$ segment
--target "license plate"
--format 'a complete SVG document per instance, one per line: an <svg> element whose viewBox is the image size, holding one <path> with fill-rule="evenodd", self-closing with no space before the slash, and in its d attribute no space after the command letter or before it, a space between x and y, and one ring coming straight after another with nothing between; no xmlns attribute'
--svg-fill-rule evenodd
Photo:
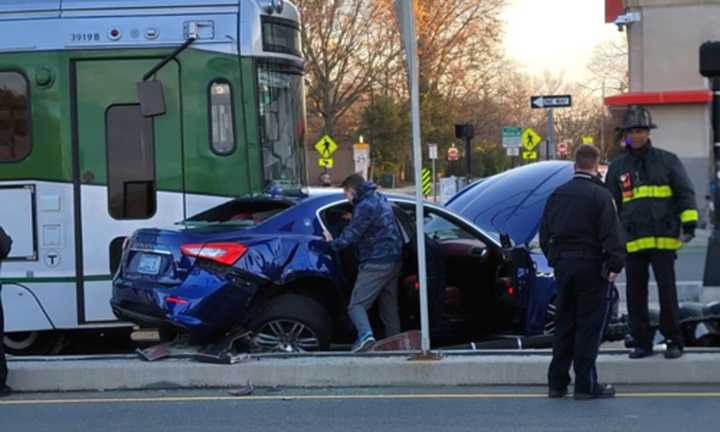
<svg viewBox="0 0 720 432"><path fill-rule="evenodd" d="M159 273L161 262L162 257L158 255L147 254L143 253L140 257L138 266L137 271L140 273L150 275L156 275Z"/></svg>

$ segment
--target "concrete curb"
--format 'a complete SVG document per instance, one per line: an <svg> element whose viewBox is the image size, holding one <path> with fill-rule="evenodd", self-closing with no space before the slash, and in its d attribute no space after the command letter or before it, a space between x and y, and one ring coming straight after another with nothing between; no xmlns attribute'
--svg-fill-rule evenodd
<svg viewBox="0 0 720 432"><path fill-rule="evenodd" d="M226 387L241 386L250 381L256 386L269 387L342 387L485 385L545 385L550 355L537 353L522 355L451 355L439 361L408 361L405 356L369 357L266 358L233 365L214 365L174 359L150 363L135 359L109 359L49 361L23 359L10 362L9 385L19 391L60 391ZM660 355L640 360L629 360L625 354L604 354L599 357L598 372L603 382L622 384L720 384L720 353L687 353L682 359L666 360Z"/></svg>

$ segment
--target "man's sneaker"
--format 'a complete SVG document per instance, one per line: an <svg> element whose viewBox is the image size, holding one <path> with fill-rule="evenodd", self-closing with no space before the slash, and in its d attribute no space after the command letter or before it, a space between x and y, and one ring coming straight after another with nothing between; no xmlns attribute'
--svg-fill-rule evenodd
<svg viewBox="0 0 720 432"><path fill-rule="evenodd" d="M664 356L667 359L674 359L682 357L683 353L683 348L676 344L668 344Z"/></svg>
<svg viewBox="0 0 720 432"><path fill-rule="evenodd" d="M2 385L4 386L0 386L0 397L5 397L11 395L13 391L12 388L6 385Z"/></svg>
<svg viewBox="0 0 720 432"><path fill-rule="evenodd" d="M562 387L564 388L549 388L548 393L548 398L561 398L565 397L568 393L568 391L567 387Z"/></svg>
<svg viewBox="0 0 720 432"><path fill-rule="evenodd" d="M646 349L638 347L636 347L630 352L628 357L631 359L639 359L651 356L654 354L652 349Z"/></svg>
<svg viewBox="0 0 720 432"><path fill-rule="evenodd" d="M593 392L589 393L582 393L574 392L574 400L585 400L598 399L615 398L615 391L614 387L610 383L605 385L599 385L597 389Z"/></svg>
<svg viewBox="0 0 720 432"><path fill-rule="evenodd" d="M372 333L365 333L359 337L357 341L353 344L352 351L353 353L357 353L369 351L374 345L376 341Z"/></svg>

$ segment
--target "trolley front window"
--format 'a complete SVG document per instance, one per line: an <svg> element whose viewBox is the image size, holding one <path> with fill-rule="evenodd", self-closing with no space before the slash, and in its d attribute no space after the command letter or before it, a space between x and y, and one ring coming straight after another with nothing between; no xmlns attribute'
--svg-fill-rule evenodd
<svg viewBox="0 0 720 432"><path fill-rule="evenodd" d="M300 29L297 23L289 20L267 16L262 18L262 28L263 50L270 52L279 52L293 55L301 57L301 42Z"/></svg>
<svg viewBox="0 0 720 432"><path fill-rule="evenodd" d="M30 113L28 97L28 84L24 76L16 72L0 72L0 162L16 162L25 158L31 152L30 127Z"/></svg>
<svg viewBox="0 0 720 432"><path fill-rule="evenodd" d="M304 83L302 73L298 70L278 63L261 63L258 68L258 87L260 134L262 146L263 169L265 181L289 185L305 185L305 166L303 146L305 127Z"/></svg>

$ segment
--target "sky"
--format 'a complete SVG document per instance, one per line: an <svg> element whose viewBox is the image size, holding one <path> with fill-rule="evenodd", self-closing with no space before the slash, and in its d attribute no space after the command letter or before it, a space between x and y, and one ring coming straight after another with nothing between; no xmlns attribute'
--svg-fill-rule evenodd
<svg viewBox="0 0 720 432"><path fill-rule="evenodd" d="M502 17L505 21L505 47L507 54L525 68L528 72L541 74L547 70L554 74L563 73L567 81L577 81L587 77L586 66L596 45L606 40L613 39L617 40L626 37L624 33L618 32L617 27L604 22L604 0L507 0L508 4Z"/></svg>

